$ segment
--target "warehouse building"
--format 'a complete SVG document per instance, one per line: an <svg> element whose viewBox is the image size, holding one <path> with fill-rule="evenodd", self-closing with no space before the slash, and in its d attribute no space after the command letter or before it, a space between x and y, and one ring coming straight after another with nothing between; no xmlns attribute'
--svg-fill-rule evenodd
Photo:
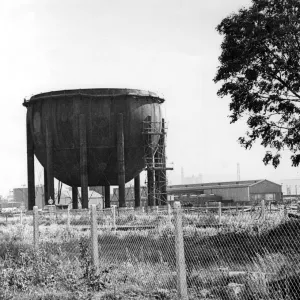
<svg viewBox="0 0 300 300"><path fill-rule="evenodd" d="M55 200L55 204L57 208L60 208L65 209L69 207L71 210L72 206L72 198L71 194L67 191L65 192L61 192L61 194L59 199L59 201L57 197ZM98 209L103 209L103 196L99 193L94 190L90 190L89 188L88 193L88 202L89 206L92 205L96 205ZM81 196L79 192L79 200L78 207L80 208L82 207Z"/></svg>
<svg viewBox="0 0 300 300"><path fill-rule="evenodd" d="M125 190L125 199L126 207L135 207L135 196L134 187L130 186L132 187L126 187ZM141 186L140 191L140 206L143 207L147 207L148 205L148 195L147 186ZM116 205L118 208L119 204L119 189L114 187L113 192L113 193L111 197L111 205ZM172 203L175 197L167 195L168 202Z"/></svg>
<svg viewBox="0 0 300 300"><path fill-rule="evenodd" d="M176 185L168 186L167 191L169 195L174 195L176 201L176 199L182 202L187 202L193 204L203 205L207 202L221 202L226 205L227 204L237 203L241 204L254 203L260 202L261 200L279 202L282 200L282 196L281 185L275 183L265 179L261 180L236 181L226 182L204 183L199 184L181 185Z"/></svg>
<svg viewBox="0 0 300 300"><path fill-rule="evenodd" d="M19 203L14 206L18 207L23 206L27 209L28 201L28 188L26 187L22 187L18 188L14 188L13 191L13 198L15 203ZM44 189L43 185L39 185L35 186L35 202L39 209L43 208L45 204L44 197Z"/></svg>
<svg viewBox="0 0 300 300"><path fill-rule="evenodd" d="M126 187L125 190L125 199L126 207L135 207L135 202L134 187ZM142 186L140 190L141 204L141 206L147 206L147 188L146 186ZM111 205L114 205L119 206L119 190L118 188L114 188L113 190L113 194L111 198Z"/></svg>

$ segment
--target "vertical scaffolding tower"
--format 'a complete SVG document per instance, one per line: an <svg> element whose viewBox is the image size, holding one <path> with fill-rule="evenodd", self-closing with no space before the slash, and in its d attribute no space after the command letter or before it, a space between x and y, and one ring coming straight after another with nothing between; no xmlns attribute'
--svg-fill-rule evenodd
<svg viewBox="0 0 300 300"><path fill-rule="evenodd" d="M166 132L167 132L164 119L160 122L152 122L150 115L143 123L144 147L144 153L145 169L147 172L148 202L148 206L158 206L167 204L167 170L173 170L173 167L167 167L166 162Z"/></svg>

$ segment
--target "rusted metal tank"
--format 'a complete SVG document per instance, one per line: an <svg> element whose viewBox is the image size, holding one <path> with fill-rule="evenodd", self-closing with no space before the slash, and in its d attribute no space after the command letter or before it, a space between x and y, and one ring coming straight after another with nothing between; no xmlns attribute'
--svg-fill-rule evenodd
<svg viewBox="0 0 300 300"><path fill-rule="evenodd" d="M152 122L156 122L156 130L160 131L162 116L160 104L165 101L152 92L129 89L82 89L76 90L56 91L35 95L22 104L27 107L27 120L32 134L35 154L40 163L45 167L47 162L46 151L46 126L50 126L53 138L53 174L59 180L71 186L80 186L80 149L79 126L79 115L84 114L86 119L88 175L88 186L109 185L117 185L118 181L116 124L118 114L122 113L124 117L125 182L129 181L139 174L145 166L144 159L144 147L143 122L150 116ZM159 138L154 136L152 141L155 147Z"/></svg>

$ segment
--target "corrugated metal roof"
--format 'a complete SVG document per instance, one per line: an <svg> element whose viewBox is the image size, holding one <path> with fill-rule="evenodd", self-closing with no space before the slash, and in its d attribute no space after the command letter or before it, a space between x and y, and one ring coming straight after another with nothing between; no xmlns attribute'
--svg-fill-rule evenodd
<svg viewBox="0 0 300 300"><path fill-rule="evenodd" d="M219 182L212 182L206 183L192 184L180 185L176 185L168 186L168 188L181 188L185 187L190 188L188 187L194 188L198 188L196 187L202 188L214 186L243 186L249 186L256 183L263 181L262 179L258 179L260 180L255 180L237 181Z"/></svg>
<svg viewBox="0 0 300 300"><path fill-rule="evenodd" d="M264 181L269 181L265 179L258 179L260 180L255 180L235 181L224 182L204 183L195 184L181 185L176 185L168 186L167 189L168 192L195 192L200 191L206 189L215 189L234 188L238 188L249 187L257 184ZM278 185L277 183L271 182L272 183Z"/></svg>

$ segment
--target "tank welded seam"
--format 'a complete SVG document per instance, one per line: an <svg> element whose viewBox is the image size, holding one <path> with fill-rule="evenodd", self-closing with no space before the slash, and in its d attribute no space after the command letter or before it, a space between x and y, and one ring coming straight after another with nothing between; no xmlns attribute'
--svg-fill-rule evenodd
<svg viewBox="0 0 300 300"><path fill-rule="evenodd" d="M80 149L80 147L78 146L74 147L72 147L66 148L68 147L60 148L53 147L53 150L57 151L70 150ZM113 147L100 146L98 147L87 147L87 149L110 149ZM45 148L43 147L36 147L34 148L43 150Z"/></svg>

